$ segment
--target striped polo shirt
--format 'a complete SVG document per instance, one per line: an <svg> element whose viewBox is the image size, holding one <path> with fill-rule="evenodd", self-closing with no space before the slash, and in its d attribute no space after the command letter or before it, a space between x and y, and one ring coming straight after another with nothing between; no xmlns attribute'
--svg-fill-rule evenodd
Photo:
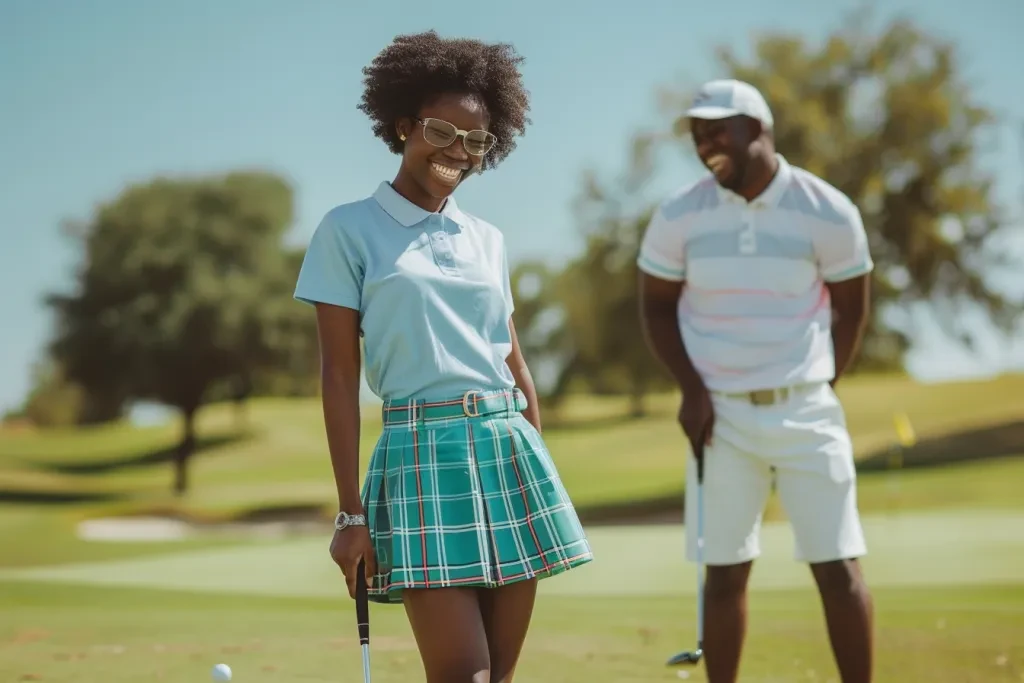
<svg viewBox="0 0 1024 683"><path fill-rule="evenodd" d="M832 380L836 371L831 334L832 314L827 282L837 282L870 272L873 266L860 213L849 197L811 173L791 165L779 154L779 170L767 189L753 203L719 186L712 175L676 192L658 207L644 235L638 258L639 269L657 278L685 283L678 305L681 336L693 363L709 390L726 392L776 388Z"/></svg>

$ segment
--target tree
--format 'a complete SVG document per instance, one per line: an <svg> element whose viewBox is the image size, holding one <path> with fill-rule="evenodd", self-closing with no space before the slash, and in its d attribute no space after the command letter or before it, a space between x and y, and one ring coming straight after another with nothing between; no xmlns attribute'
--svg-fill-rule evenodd
<svg viewBox="0 0 1024 683"><path fill-rule="evenodd" d="M539 261L525 261L514 265L510 275L510 282L516 306L514 317L518 340L524 357L531 368L539 398L545 408L556 409L568 390L564 368L572 364L575 353L569 338L555 288L558 271Z"/></svg>
<svg viewBox="0 0 1024 683"><path fill-rule="evenodd" d="M576 222L586 244L583 252L557 273L539 264L524 264L514 273L513 282L518 301L524 299L520 283L529 276L536 280L538 295L526 298L526 307L520 303L516 326L527 330L524 355L552 361L553 387L544 395L549 404L562 400L569 387L580 383L596 393L629 395L632 417L645 415L644 399L649 390L667 386L667 376L639 337L637 272L636 259L641 237L652 213L651 203L639 196L639 190L653 171L650 140L640 136L631 143L631 154L625 175L602 181L594 172L585 175L575 204Z"/></svg>
<svg viewBox="0 0 1024 683"><path fill-rule="evenodd" d="M631 142L629 163L623 176L602 182L593 172L586 175L575 204L577 224L587 243L583 254L568 265L562 275L569 326L575 331L581 361L577 368L585 373L589 387L599 393L627 394L630 398L630 413L634 418L646 414L644 399L651 390L668 386L669 375L650 353L642 339L637 303L639 298L637 257L642 237L653 213L653 202L644 199L641 190L654 171L651 141L639 136Z"/></svg>
<svg viewBox="0 0 1024 683"><path fill-rule="evenodd" d="M75 293L48 297L57 316L57 332L50 351L69 380L82 387L88 396L111 396L123 403L133 400L154 400L181 410L183 431L175 462L174 492L181 494L188 488L187 464L195 448L195 415L210 392L280 362L295 321L288 267L280 242L292 219L293 203L291 188L282 180L268 173L232 173L219 178L161 179L127 188L114 200L101 206L90 221L67 232L82 245L84 257L76 275Z"/></svg>
<svg viewBox="0 0 1024 683"><path fill-rule="evenodd" d="M76 385L67 381L61 368L51 360L45 359L32 367L32 387L20 411L19 415L38 427L48 428L73 426L79 422L82 415L84 399L83 391Z"/></svg>
<svg viewBox="0 0 1024 683"><path fill-rule="evenodd" d="M294 396L316 396L320 389L320 364L319 345L315 316L306 307L298 306L292 298L292 292L298 277L305 254L305 248L286 250L283 256L282 268L277 274L279 279L273 291L287 296L278 296L276 300L274 324L268 327L274 332L270 340L273 345L275 362L257 365L251 382L253 395Z"/></svg>
<svg viewBox="0 0 1024 683"><path fill-rule="evenodd" d="M978 103L969 83L964 80L954 45L929 35L908 20L896 20L875 33L869 30L870 14L858 12L819 45L812 45L800 36L781 33L764 35L754 43L752 60L742 60L731 46L720 47L716 55L724 73L759 87L775 112L775 146L790 162L819 175L851 197L862 211L876 267L873 279L873 308L882 314L873 316L857 364L858 368L899 366L910 343L909 332L885 321L886 310L926 301L945 331L969 345L974 331L960 314L969 307L980 307L1000 330L1010 331L1020 311L985 279L991 271L1009 265L1007 255L992 247L992 239L1007 223L991 194L995 179L977 163L982 137L995 121L994 114ZM663 99L673 110L675 138L689 146L687 125L679 113L689 97L687 88L671 88Z"/></svg>

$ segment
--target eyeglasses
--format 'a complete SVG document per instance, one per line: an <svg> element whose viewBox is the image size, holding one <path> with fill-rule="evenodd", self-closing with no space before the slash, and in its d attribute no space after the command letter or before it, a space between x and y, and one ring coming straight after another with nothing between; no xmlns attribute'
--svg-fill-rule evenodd
<svg viewBox="0 0 1024 683"><path fill-rule="evenodd" d="M445 148L449 146L459 137L463 137L463 145L467 152L475 156L485 155L493 146L497 140L496 136L484 130L475 130L467 131L459 129L451 123L440 119L432 118L421 119L417 118L418 122L422 124L424 139L433 146Z"/></svg>

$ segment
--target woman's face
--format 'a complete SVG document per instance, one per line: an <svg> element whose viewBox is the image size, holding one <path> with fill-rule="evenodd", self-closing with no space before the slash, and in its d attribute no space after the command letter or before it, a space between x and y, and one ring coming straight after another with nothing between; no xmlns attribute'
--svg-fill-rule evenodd
<svg viewBox="0 0 1024 683"><path fill-rule="evenodd" d="M470 173L479 169L485 154L494 142L494 137L487 130L489 116L482 102L475 95L455 94L444 94L422 106L417 119L403 119L397 123L399 135L405 135L402 170L428 198L442 200L451 194L463 179ZM467 131L464 135L456 131Z"/></svg>

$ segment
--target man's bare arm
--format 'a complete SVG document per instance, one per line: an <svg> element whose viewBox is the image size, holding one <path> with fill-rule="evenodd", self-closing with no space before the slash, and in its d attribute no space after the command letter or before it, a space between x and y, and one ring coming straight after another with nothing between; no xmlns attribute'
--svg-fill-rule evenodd
<svg viewBox="0 0 1024 683"><path fill-rule="evenodd" d="M870 309L870 273L854 278L836 283L827 283L834 315L832 334L835 353L835 379L830 383L834 386L848 367L858 351L867 325Z"/></svg>
<svg viewBox="0 0 1024 683"><path fill-rule="evenodd" d="M662 280L641 271L639 278L641 324L647 344L661 363L667 367L684 393L704 390L703 381L691 362L680 334L678 316L678 306L679 298L685 283Z"/></svg>

